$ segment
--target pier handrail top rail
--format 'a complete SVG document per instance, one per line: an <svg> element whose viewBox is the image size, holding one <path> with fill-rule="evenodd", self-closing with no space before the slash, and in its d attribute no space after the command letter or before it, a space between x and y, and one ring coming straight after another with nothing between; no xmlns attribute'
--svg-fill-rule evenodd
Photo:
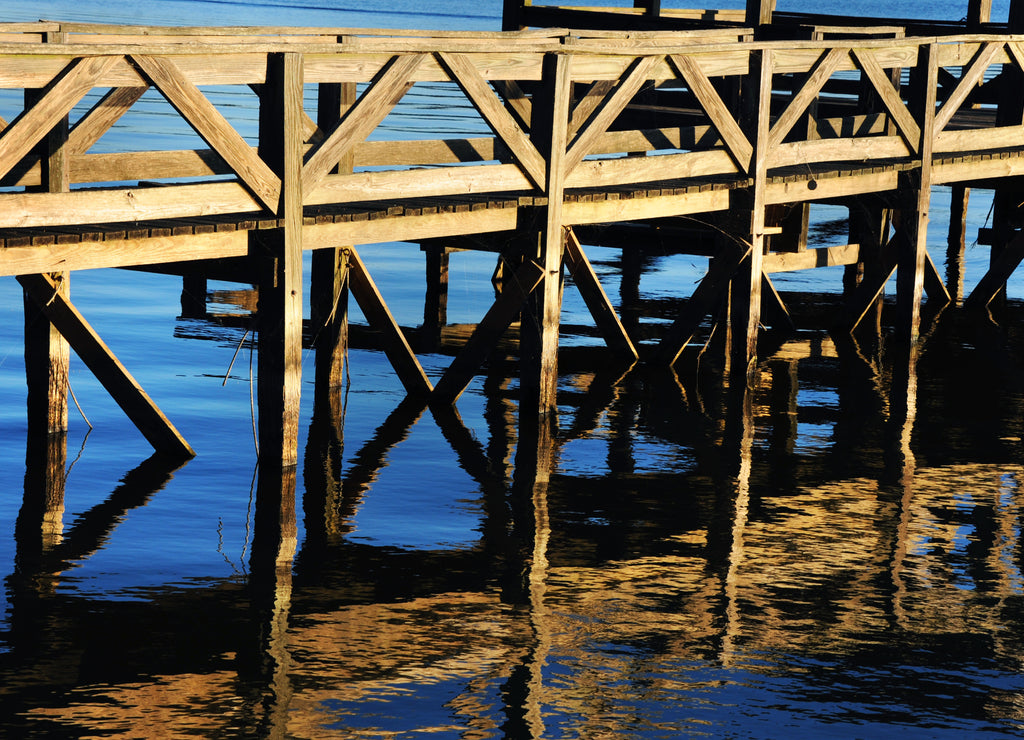
<svg viewBox="0 0 1024 740"><path fill-rule="evenodd" d="M44 43L36 39L12 40L5 24L0 24L0 56L97 56L140 52L183 56L221 54L291 52L308 54L409 53L449 52L498 54L504 52L544 53L548 52L613 57L674 54L728 54L766 50L801 52L819 49L888 49L940 45L1024 42L1024 35L981 33L935 36L912 36L889 38L833 38L821 40L747 40L734 28L703 31L636 33L597 32L557 29L557 33L499 32L465 35L399 30L383 32L379 29L348 29L342 42L313 40L336 35L319 33L320 29L288 29L289 36L230 35L228 26L217 29L187 29L163 28L166 32L129 41L109 38L118 35L124 27L112 26L109 33L92 40L69 38L64 41ZM733 38L726 46L722 41L723 34ZM197 37L200 30L210 31L210 36ZM22 31L28 24L15 24Z"/></svg>

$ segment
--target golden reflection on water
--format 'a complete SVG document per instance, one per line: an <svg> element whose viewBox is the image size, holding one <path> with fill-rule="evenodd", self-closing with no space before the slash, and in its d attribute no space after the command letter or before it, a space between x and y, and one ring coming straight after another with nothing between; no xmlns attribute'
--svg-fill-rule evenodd
<svg viewBox="0 0 1024 740"><path fill-rule="evenodd" d="M706 442L719 467L616 474L609 498L599 494L598 477L560 472L560 442L549 425L517 429L514 475L505 484L510 521L483 527L480 547L469 551L391 551L347 543L347 520L373 490L375 447L382 460L419 423L434 423L418 409L401 408L359 453L354 487L332 472L319 483L331 489L304 511L321 578L297 566L295 470L261 474L249 585L229 599L232 608L209 607L226 635L205 659L182 658L180 669L99 682L46 674L4 669L0 702L18 694L47 696L24 708L18 722L30 727L63 727L80 737L244 736L314 738L437 736L467 738L716 735L725 722L761 736L776 702L815 727L832 702L865 708L847 729L889 708L851 678L862 672L899 675L905 666L889 652L933 661L949 681L910 687L908 691L950 692L960 669L1018 667L1024 648L1019 611L1024 581L1020 543L1022 465L1014 463L923 464L911 447L917 399L884 406L895 458L893 475L825 480L804 474L793 487L773 485L771 454L793 455L798 433L794 372L786 368L774 377L786 387L782 397L763 381L723 418L711 418ZM972 673L973 693L962 709L989 724L1024 720L1024 692L1013 679L986 684ZM89 637L57 618L19 647L38 651L49 636L87 650ZM463 460L474 460L474 440L457 414L432 414ZM44 616L56 590L40 587L16 598ZM894 710L903 722L920 711L941 713L941 697ZM154 469L128 503L144 499L168 477ZM789 437L772 452L759 425L777 423ZM51 526L56 505L42 511L44 545L62 542ZM155 605L202 615L205 595L199 591L192 606ZM609 509L596 519L580 522L579 505ZM821 684L849 679L853 684L819 697ZM58 584L62 570L42 568L36 579ZM499 445L497 470L508 470L507 445ZM627 393L609 395L629 415ZM962 656L942 652L964 644Z"/></svg>

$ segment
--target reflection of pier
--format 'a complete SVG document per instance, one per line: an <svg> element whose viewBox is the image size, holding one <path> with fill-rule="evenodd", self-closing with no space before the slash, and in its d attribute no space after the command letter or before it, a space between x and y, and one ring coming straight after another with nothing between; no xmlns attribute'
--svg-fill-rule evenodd
<svg viewBox="0 0 1024 740"><path fill-rule="evenodd" d="M639 367L609 379L583 370L564 396L563 434L510 415L501 394L488 394L486 441L471 433L450 406L430 410L411 398L398 406L346 457L330 394L320 396L309 430L301 508L307 538L298 543L295 469L260 467L255 535L247 589L235 582L155 590L150 603L102 601L64 595L58 585L72 565L117 535L116 523L160 490L176 465L153 458L128 474L107 501L64 527L59 476L42 483L30 475L18 528L18 568L6 581L12 612L7 652L0 653L0 703L27 726L168 732L201 718L211 727L246 726L261 734L344 735L367 701L383 707L397 695L441 688L450 692L454 721L540 738L551 710L615 728L586 697L628 699L583 660L594 643L622 645L632 664L620 674L655 672L662 661L715 661L742 668L754 653L783 649L844 656L875 630L901 630L911 643L941 644L963 633L987 629L991 603L1003 603L1022 587L1013 542L1022 512L1016 468L942 460L969 484L970 500L933 485L947 473L913 454L908 443L916 425L945 418L943 393L916 398L914 372L927 361L815 337L782 345L756 387L718 387L713 376ZM479 541L464 547L431 550L378 547L350 536L361 507L380 490L375 480L423 425L436 425L480 493ZM802 644L792 641L790 605L807 603L828 615ZM1009 412L973 446L970 455L1017 431L1019 415ZM878 458L877 477L846 478L840 462L853 456ZM669 671L656 684L661 692L687 691L686 676ZM608 451L577 466L578 447L597 441ZM573 665L571 678L552 683L543 668ZM80 679L109 687L94 695L70 691ZM835 402L796 401L806 387ZM796 481L780 496L773 479L782 473ZM41 706L38 691L66 698ZM507 450L515 445L514 469L508 470ZM801 427L830 428L828 437ZM963 577L977 587L956 589Z"/></svg>

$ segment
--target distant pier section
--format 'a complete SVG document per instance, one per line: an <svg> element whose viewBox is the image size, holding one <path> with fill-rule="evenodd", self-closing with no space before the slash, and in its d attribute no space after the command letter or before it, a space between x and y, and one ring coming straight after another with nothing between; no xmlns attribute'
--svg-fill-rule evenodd
<svg viewBox="0 0 1024 740"><path fill-rule="evenodd" d="M70 275L77 270L116 267L171 272L200 287L208 277L257 285L258 385L261 460L286 467L296 465L304 308L309 305L319 385L335 389L343 382L349 294L357 301L408 392L434 404L453 404L511 325L516 324L521 365L520 413L543 419L555 408L563 275L571 275L611 352L628 360L674 364L712 316L725 327L736 374L756 372L760 332L793 324L773 274L833 265L845 266L843 326L880 331L884 286L897 275L896 333L911 346L919 340L922 299L986 307L1024 257L1020 212L1024 149L1024 1L1014 0L1008 23L991 23L989 3L972 1L965 23L878 21L774 14L769 2L751 2L745 12L663 11L656 0L625 9L571 9L508 1L505 32L477 33L349 29L120 27L69 23L0 24L0 89L23 91L25 107L0 130L0 275L17 277L25 291L29 427L56 433L66 428L68 353L73 348L154 446L173 455L190 456L193 450L74 306ZM442 305L449 252L475 248L495 254L495 297L440 378L429 378L359 255L361 244L416 243L427 253L428 291ZM633 252L650 246L710 258L703 281L678 287L684 310L653 339L627 328L587 259L587 247L608 247ZM414 141L389 141L375 133L416 83L447 84L479 114L482 135L455 139L425 127ZM167 151L161 130L140 131L131 151L113 151L103 136L149 91L158 91L174 124L187 123L203 146ZM991 266L969 297L963 291L964 210L971 189L994 190L993 221L979 238L992 248ZM925 242L933 186L953 187L954 209L946 274L941 274ZM849 238L830 245L808 245L809 207L820 202L849 210ZM259 113L257 126L239 125L211 91L234 89ZM305 250L313 250L311 275L302 274Z"/></svg>

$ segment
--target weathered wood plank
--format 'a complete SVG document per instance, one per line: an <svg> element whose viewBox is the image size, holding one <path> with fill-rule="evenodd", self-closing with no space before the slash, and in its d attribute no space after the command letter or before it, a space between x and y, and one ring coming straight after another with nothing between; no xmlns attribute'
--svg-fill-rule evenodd
<svg viewBox="0 0 1024 740"><path fill-rule="evenodd" d="M247 255L246 231L200 234L171 235L141 239L88 240L39 246L8 247L0 249L0 276L5 276L99 268L157 264L224 257L243 257Z"/></svg>
<svg viewBox="0 0 1024 740"><path fill-rule="evenodd" d="M613 92L598 105L594 113L584 124L570 145L564 159L565 174L570 172L589 154L599 138L608 128L632 99L643 84L647 81L649 70L663 59L656 56L640 57L633 63Z"/></svg>
<svg viewBox="0 0 1024 740"><path fill-rule="evenodd" d="M397 323L394 319L361 258L356 250L352 249L349 254L350 280L350 288L371 327L380 333L385 353L394 368L407 392L411 395L428 396L434 388L426 375Z"/></svg>
<svg viewBox="0 0 1024 740"><path fill-rule="evenodd" d="M890 159L910 156L911 152L901 136L866 136L856 138L822 139L791 142L778 145L772 148L769 153L769 167L778 168L802 165L836 163L863 163L871 160Z"/></svg>
<svg viewBox="0 0 1024 740"><path fill-rule="evenodd" d="M769 253L765 255L763 263L763 271L769 274L778 272L795 271L820 267L856 264L860 257L860 244L848 244L836 246L808 249L801 252Z"/></svg>
<svg viewBox="0 0 1024 740"><path fill-rule="evenodd" d="M563 207L563 222L568 225L607 223L680 215L729 210L729 190L706 190L626 200L567 201Z"/></svg>
<svg viewBox="0 0 1024 740"><path fill-rule="evenodd" d="M66 193L5 193L0 196L0 228L27 228L76 224L86 224L139 221L196 217L235 213L251 213L261 209L244 186L234 182L173 185L160 188L137 188L87 191L79 190Z"/></svg>
<svg viewBox="0 0 1024 740"><path fill-rule="evenodd" d="M10 172L53 127L95 86L106 70L117 60L111 56L77 60L69 65L63 75L22 115L0 135L0 178Z"/></svg>
<svg viewBox="0 0 1024 740"><path fill-rule="evenodd" d="M967 68L962 72L960 80L956 87L943 104L935 117L935 127L933 135L942 132L970 94L983 79L985 74L996 55L1003 51L1002 43L988 43L983 46Z"/></svg>
<svg viewBox="0 0 1024 740"><path fill-rule="evenodd" d="M605 340L612 351L635 360L640 358L636 348L617 315L578 239L570 227L567 231L564 258L574 282Z"/></svg>
<svg viewBox="0 0 1024 740"><path fill-rule="evenodd" d="M712 84L696 59L682 55L672 55L669 59L695 95L717 131L722 138L740 171L748 172L753 151L752 145Z"/></svg>
<svg viewBox="0 0 1024 740"><path fill-rule="evenodd" d="M53 281L47 275L19 276L19 281L50 321L67 340L73 349L144 436L156 450L178 457L192 457L195 453L185 440L147 394Z"/></svg>
<svg viewBox="0 0 1024 740"><path fill-rule="evenodd" d="M486 81L463 55L438 53L437 57L477 110L495 133L506 145L537 188L544 189L545 160L506 108L502 106L488 85Z"/></svg>
<svg viewBox="0 0 1024 740"><path fill-rule="evenodd" d="M277 212L281 191L281 180L259 157L254 155L252 149L202 93L170 59L142 54L132 54L131 58L178 112L195 130L211 148L215 150L266 207L270 212Z"/></svg>
<svg viewBox="0 0 1024 740"><path fill-rule="evenodd" d="M394 57L354 105L322 144L311 152L303 169L303 188L305 193L312 193L326 176L352 147L366 138L379 124L412 86L411 76L424 60L426 55L415 54Z"/></svg>
<svg viewBox="0 0 1024 740"><path fill-rule="evenodd" d="M145 87L125 87L112 89L77 122L70 133L68 143L69 155L83 154L101 138L110 128L115 123L142 97L149 88Z"/></svg>

